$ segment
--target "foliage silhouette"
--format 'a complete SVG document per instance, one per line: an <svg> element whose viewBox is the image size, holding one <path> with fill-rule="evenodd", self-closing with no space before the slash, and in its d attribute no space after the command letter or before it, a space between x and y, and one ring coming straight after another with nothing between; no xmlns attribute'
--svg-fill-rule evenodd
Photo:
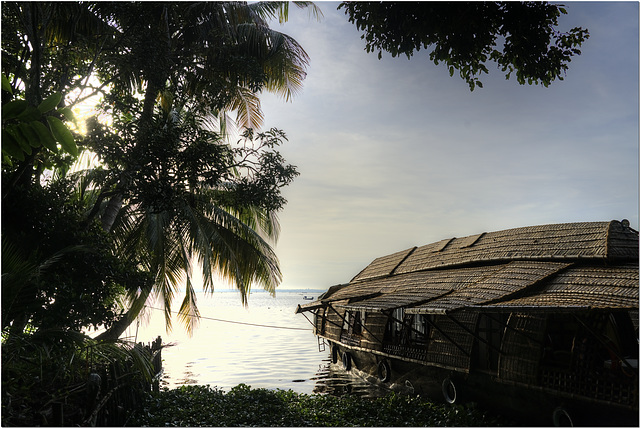
<svg viewBox="0 0 640 428"><path fill-rule="evenodd" d="M565 7L544 2L343 2L339 6L362 33L361 38L365 40L367 53L377 51L380 59L384 50L394 56L405 55L409 58L421 49L429 50L429 57L436 65L442 62L449 70L451 77L457 69L460 77L467 82L471 90L483 86L478 77L489 72L485 64L489 61L495 62L508 80L514 72L519 84L541 84L547 88L555 78L562 81L572 57L581 53L579 48L589 36L588 30L578 27L562 33L556 29L560 15L567 13Z"/></svg>

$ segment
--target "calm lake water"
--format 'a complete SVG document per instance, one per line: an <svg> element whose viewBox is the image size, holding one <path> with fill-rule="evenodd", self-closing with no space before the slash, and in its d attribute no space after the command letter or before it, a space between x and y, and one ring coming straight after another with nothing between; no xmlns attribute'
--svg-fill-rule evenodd
<svg viewBox="0 0 640 428"><path fill-rule="evenodd" d="M302 393L325 393L341 395L347 392L365 396L378 396L386 392L356 377L349 375L340 368L330 364L329 348L320 351L317 337L313 334L311 323L301 314L295 315L296 305L310 302L305 297L315 300L322 291L278 290L275 298L262 291L255 291L250 295L248 307L242 307L239 293L232 291L217 291L212 294L198 293L198 305L202 319L190 338L176 319L171 333L165 332L164 315L160 310L150 310L148 321L142 321L136 330L135 324L127 331L130 337L137 337L138 342L150 342L159 335L164 341L173 345L162 350L164 372L163 385L172 388L187 384L210 385L226 391L241 383L260 388L291 390Z"/></svg>

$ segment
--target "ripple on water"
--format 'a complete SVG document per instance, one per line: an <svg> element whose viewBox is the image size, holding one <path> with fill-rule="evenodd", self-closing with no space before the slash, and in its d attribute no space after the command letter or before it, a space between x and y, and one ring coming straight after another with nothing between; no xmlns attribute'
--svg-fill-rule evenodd
<svg viewBox="0 0 640 428"><path fill-rule="evenodd" d="M249 310L241 307L237 293L215 293L211 296L198 295L199 312L205 317L265 325L293 327L301 330L279 329L216 322L203 318L191 338L182 332L177 325L169 336L165 333L162 312L156 320L154 311L148 327L141 329L139 336L142 340L160 335L165 342L175 342L174 346L163 349L162 353L164 370L163 385L170 388L187 384L209 384L225 391L241 383L256 387L290 389L296 392L337 394L352 393L367 396L381 396L382 392L356 376L351 376L339 367L329 364L329 350L319 352L317 338L313 335L309 321L304 316L294 314L297 305L303 303L303 294L295 292L278 292L276 300L265 293L253 293L249 300Z"/></svg>

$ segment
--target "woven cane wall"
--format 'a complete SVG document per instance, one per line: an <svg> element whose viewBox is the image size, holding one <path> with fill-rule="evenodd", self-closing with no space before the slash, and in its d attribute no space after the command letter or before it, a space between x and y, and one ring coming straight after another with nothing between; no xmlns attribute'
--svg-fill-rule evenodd
<svg viewBox="0 0 640 428"><path fill-rule="evenodd" d="M546 316L542 315L514 313L510 315L502 342L501 350L502 354L499 360L499 366L498 377L502 379L534 385L539 384L538 373L542 349L541 345L545 328Z"/></svg>
<svg viewBox="0 0 640 428"><path fill-rule="evenodd" d="M325 314L326 308L322 307L316 310L314 318L314 326L315 334L322 334L324 333L322 327L326 322L325 318Z"/></svg>
<svg viewBox="0 0 640 428"><path fill-rule="evenodd" d="M474 337L459 325L454 322L450 317L454 318L461 324L471 331L474 331L478 316L478 313L462 313L449 316L434 316L434 323L437 328L432 328L427 356L427 361L435 364L463 369L468 371L470 367L470 357L474 341Z"/></svg>
<svg viewBox="0 0 640 428"><path fill-rule="evenodd" d="M329 306L325 312L327 320L325 330L326 337L334 340L339 341L341 335L344 315L346 310L342 308L337 308L334 306Z"/></svg>
<svg viewBox="0 0 640 428"><path fill-rule="evenodd" d="M366 313L364 326L366 327L363 331L360 346L364 348L376 350L382 350L382 341L384 337L384 333L388 317L384 314L379 312L369 312L371 313Z"/></svg>

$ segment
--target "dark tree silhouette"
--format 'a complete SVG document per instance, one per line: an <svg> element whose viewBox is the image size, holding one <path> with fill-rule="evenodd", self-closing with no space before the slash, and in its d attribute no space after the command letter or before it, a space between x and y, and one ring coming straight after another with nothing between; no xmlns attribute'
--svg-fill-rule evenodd
<svg viewBox="0 0 640 428"><path fill-rule="evenodd" d="M560 15L568 13L564 7L543 2L343 2L339 6L363 34L367 52L378 51L378 58L382 57L383 50L395 57L404 53L408 58L421 49L429 50L429 58L436 64L442 62L448 67L451 77L457 69L461 77L468 83L471 90L482 85L479 76L483 73L488 73L487 61L495 62L508 79L514 71L519 84L541 84L547 87L554 79L562 80L572 56L581 54L579 48L589 36L588 30L578 27L562 33L556 29Z"/></svg>

